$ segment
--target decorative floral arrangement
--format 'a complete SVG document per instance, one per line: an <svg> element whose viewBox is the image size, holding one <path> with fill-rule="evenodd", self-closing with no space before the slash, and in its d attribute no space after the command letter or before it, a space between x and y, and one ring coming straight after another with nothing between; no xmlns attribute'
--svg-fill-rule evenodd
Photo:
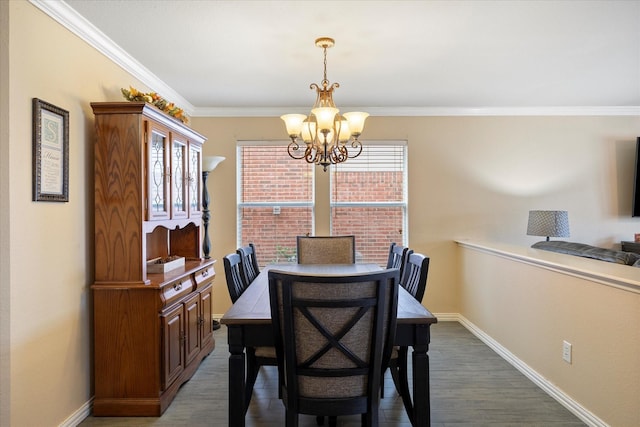
<svg viewBox="0 0 640 427"><path fill-rule="evenodd" d="M173 103L169 102L155 92L144 93L139 91L135 88L130 86L128 90L124 88L120 89L123 95L128 101L141 101L149 103L155 106L164 112L184 123L188 123L188 117L185 115L184 110L178 107Z"/></svg>

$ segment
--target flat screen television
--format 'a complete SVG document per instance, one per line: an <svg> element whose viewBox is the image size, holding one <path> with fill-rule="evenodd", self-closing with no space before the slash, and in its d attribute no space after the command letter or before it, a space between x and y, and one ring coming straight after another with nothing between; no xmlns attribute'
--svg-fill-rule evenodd
<svg viewBox="0 0 640 427"><path fill-rule="evenodd" d="M632 209L632 217L640 217L640 136L637 139L636 149L635 164L633 171L634 173Z"/></svg>

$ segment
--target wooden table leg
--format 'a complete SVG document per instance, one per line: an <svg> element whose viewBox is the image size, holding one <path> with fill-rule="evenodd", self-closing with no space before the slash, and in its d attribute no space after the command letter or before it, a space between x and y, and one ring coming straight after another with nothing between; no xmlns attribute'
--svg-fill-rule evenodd
<svg viewBox="0 0 640 427"><path fill-rule="evenodd" d="M425 427L430 426L430 398L429 375L429 359L427 355L429 339L429 325L419 325L416 330L416 342L413 348L412 358L413 370L413 419L414 427Z"/></svg>
<svg viewBox="0 0 640 427"><path fill-rule="evenodd" d="M245 427L245 423L246 401L245 403L246 385L245 360L245 350L242 337L242 328L239 326L228 325L229 363L229 426Z"/></svg>

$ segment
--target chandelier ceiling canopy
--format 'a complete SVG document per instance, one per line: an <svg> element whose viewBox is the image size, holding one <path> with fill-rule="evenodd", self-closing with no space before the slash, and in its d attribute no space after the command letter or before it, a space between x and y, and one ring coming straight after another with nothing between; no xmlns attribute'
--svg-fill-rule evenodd
<svg viewBox="0 0 640 427"><path fill-rule="evenodd" d="M332 98L334 89L339 87L338 83L330 84L327 78L327 49L333 47L335 43L334 39L327 37L322 37L315 40L316 46L323 49L324 59L324 72L323 79L320 85L313 83L309 87L316 90L317 97L309 116L301 114L288 114L281 116L286 126L287 132L292 141L287 148L288 154L295 159L303 159L309 163L314 163L323 166L324 172L330 164L342 163L348 159L357 157L362 151L362 144L358 139L363 130L365 121L369 114L364 112L348 112L341 115ZM299 142L301 138L303 145Z"/></svg>

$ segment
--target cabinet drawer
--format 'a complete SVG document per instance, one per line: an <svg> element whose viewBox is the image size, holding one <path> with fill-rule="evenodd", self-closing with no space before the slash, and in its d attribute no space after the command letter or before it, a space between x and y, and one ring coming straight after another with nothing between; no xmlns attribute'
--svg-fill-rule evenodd
<svg viewBox="0 0 640 427"><path fill-rule="evenodd" d="M192 292L193 288L193 283L188 275L180 279L173 282L163 287L163 296L166 306L170 305L178 301Z"/></svg>
<svg viewBox="0 0 640 427"><path fill-rule="evenodd" d="M210 266L202 269L195 272L195 279L196 285L200 285L204 282L209 281L213 279L215 275L215 273L213 265Z"/></svg>

